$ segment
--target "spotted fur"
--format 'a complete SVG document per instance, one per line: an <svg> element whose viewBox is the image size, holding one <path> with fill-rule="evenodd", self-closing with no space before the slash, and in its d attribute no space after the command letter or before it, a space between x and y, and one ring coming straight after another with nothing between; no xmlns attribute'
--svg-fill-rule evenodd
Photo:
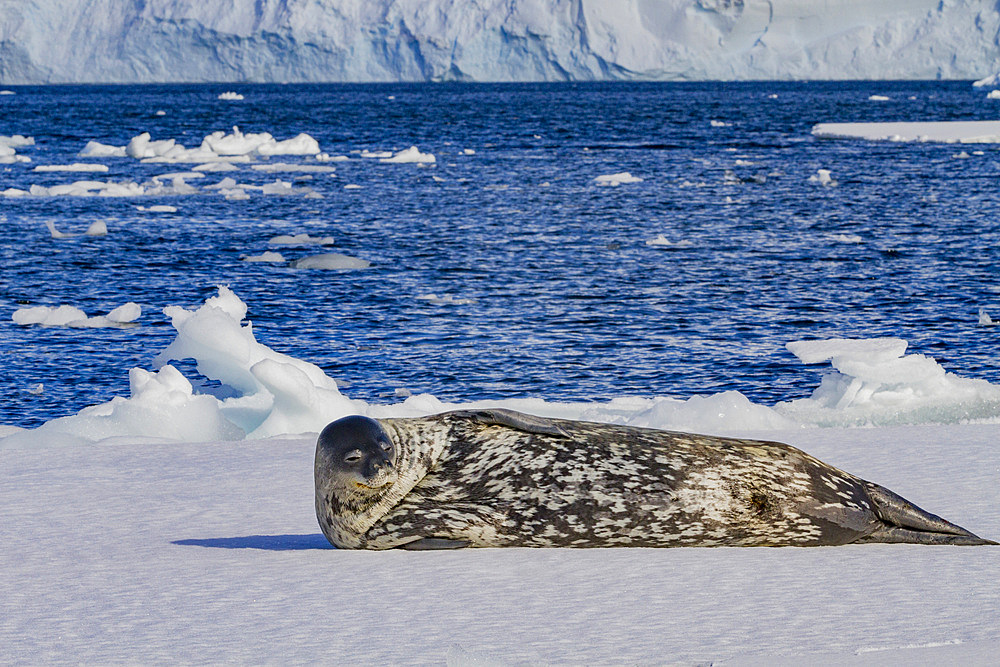
<svg viewBox="0 0 1000 667"><path fill-rule="evenodd" d="M990 543L910 504L889 491L826 464L789 445L566 420L542 420L510 411L450 412L425 418L379 420L398 450L396 482L353 498L325 484L317 463L317 512L322 529L333 544L349 548L386 549L428 539L480 547L515 546L540 547L813 546L872 541L978 544Z"/></svg>

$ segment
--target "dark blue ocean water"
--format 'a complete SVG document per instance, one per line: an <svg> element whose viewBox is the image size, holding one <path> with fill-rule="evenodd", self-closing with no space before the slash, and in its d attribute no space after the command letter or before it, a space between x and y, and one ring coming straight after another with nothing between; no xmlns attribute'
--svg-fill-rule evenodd
<svg viewBox="0 0 1000 667"><path fill-rule="evenodd" d="M960 375L1000 382L997 329L976 326L979 307L1000 317L1000 158L997 147L817 140L809 134L813 123L835 121L995 119L1000 105L966 82L853 83L239 86L242 103L215 99L227 86L33 87L0 98L0 135L32 135L37 145L17 150L33 162L0 166L0 190L96 178L138 182L193 166L141 164L133 159L107 159L109 174L36 173L34 165L71 163L89 139L120 146L142 131L192 147L214 130L268 131L280 140L306 131L329 153L352 155L336 172L298 180L324 197L251 195L250 201L228 201L211 191L189 196L122 198L0 198L0 422L31 426L128 392L127 369L149 363L173 337L163 306L197 306L224 283L248 303L257 338L277 350L319 364L355 398L387 402L398 387L451 399L534 397L590 401L628 394L686 396L736 389L762 404L807 395L818 382L818 368L804 366L783 348L789 340L826 337L900 337ZM267 247L272 235L302 233L335 236L334 251L371 260L375 266L363 271L312 271L240 261L243 255L278 249L290 260L321 249ZM21 327L10 321L15 308L72 303L94 316L128 301L144 306L139 327L124 330ZM438 156L432 169L362 160L351 150L399 150L413 144ZM244 169L189 182L200 188L230 174L244 184L296 178L296 174L264 174ZM64 232L82 233L92 221L106 221L108 237L51 239L47 219ZM626 170L644 181L615 188L597 187L593 177ZM415 297L429 293L475 300L470 304L438 306ZM836 188L807 181L820 168L831 169ZM136 209L157 204L177 206L175 214L153 214ZM656 248L645 243L661 234L680 245ZM891 96L890 102L869 102L872 93Z"/></svg>

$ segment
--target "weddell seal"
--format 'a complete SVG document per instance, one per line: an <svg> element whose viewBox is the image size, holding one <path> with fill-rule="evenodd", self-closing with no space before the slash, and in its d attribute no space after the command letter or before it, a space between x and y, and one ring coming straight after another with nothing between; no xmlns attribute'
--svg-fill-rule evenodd
<svg viewBox="0 0 1000 667"><path fill-rule="evenodd" d="M422 418L381 419L351 416L330 423L318 437L314 469L317 518L325 536L335 547L361 549L430 549L514 546L531 547L814 546L872 542L970 545L995 544L923 510L889 490L828 465L791 446L773 442L714 437L650 429L536 417L504 409L455 411Z"/></svg>

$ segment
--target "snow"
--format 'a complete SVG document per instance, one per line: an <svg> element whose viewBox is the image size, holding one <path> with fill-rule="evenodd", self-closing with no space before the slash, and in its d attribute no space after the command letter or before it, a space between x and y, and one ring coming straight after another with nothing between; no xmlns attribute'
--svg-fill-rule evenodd
<svg viewBox="0 0 1000 667"><path fill-rule="evenodd" d="M617 186L621 184L635 183L642 182L643 179L634 176L627 172L621 172L612 174L600 175L594 178L595 184L601 186Z"/></svg>
<svg viewBox="0 0 1000 667"><path fill-rule="evenodd" d="M815 125L812 129L813 136L823 138L857 138L873 140L904 142L983 143L1000 143L1000 121L930 121L926 122L884 122L862 123L823 123Z"/></svg>
<svg viewBox="0 0 1000 667"><path fill-rule="evenodd" d="M617 3L522 0L485 0L458 12L448 1L406 2L387 0L326 2L208 3L189 0L105 0L100 13L89 12L87 3L68 3L63 0L35 0L30 3L6 3L0 13L0 43L5 44L4 81L15 84L180 81L238 82L471 80L476 81L627 79L631 80L972 79L1000 70L1000 58L994 45L1000 21L996 4L985 1L901 0L755 3L720 0L623 0Z"/></svg>

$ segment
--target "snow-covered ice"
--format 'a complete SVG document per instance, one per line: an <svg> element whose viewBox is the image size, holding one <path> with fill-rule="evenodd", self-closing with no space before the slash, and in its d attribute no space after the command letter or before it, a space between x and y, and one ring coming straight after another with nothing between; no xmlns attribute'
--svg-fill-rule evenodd
<svg viewBox="0 0 1000 667"><path fill-rule="evenodd" d="M979 143L1000 143L1000 121L929 121L925 122L883 122L861 123L823 123L815 125L812 129L813 136L823 138L856 138L872 140L904 142Z"/></svg>

